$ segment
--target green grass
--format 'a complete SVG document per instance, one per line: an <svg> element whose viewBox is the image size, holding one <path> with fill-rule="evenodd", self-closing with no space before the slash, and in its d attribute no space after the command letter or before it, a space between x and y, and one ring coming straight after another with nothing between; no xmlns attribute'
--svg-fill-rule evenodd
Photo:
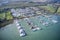
<svg viewBox="0 0 60 40"><path fill-rule="evenodd" d="M55 11L55 8L52 6L38 6L38 7L46 10L52 13L56 12Z"/></svg>
<svg viewBox="0 0 60 40"><path fill-rule="evenodd" d="M13 19L13 16L12 16L10 11L6 11L8 12L4 12L0 13L0 19L4 20L6 17L6 20L10 20Z"/></svg>
<svg viewBox="0 0 60 40"><path fill-rule="evenodd" d="M13 15L12 17L11 12L8 11L6 14L6 19L9 20L13 19Z"/></svg>
<svg viewBox="0 0 60 40"><path fill-rule="evenodd" d="M5 13L0 13L0 19L5 19Z"/></svg>
<svg viewBox="0 0 60 40"><path fill-rule="evenodd" d="M60 6L59 9L58 8L57 13L60 13Z"/></svg>

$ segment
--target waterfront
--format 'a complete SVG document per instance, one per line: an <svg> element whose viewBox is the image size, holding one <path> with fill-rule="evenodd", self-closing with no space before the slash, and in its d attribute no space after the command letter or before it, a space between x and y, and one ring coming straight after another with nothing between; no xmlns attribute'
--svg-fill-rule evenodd
<svg viewBox="0 0 60 40"><path fill-rule="evenodd" d="M24 37L20 37L17 27L15 24L16 23L10 24L6 26L1 29L0 28L0 33L1 37L0 35L1 40L59 40L60 38L59 39L60 35L59 37L60 33L60 17L59 15L58 20L59 22L57 24L53 24L55 23L49 25L48 27L41 25L42 24L38 22L40 21L36 21L40 19L33 18L35 17L30 18L35 24L42 28L43 29L35 32L34 32L31 30L30 29L26 22L23 20L18 20L20 21L20 25L21 23L22 25L25 29L25 30L28 35Z"/></svg>
<svg viewBox="0 0 60 40"><path fill-rule="evenodd" d="M30 0L25 1L21 0L23 1L15 0L16 1L11 0L7 1L9 0L1 0L0 3L1 1L0 6L0 40L60 40L60 4L59 3L60 1L56 0L54 0L50 1L52 0L44 2L40 2L37 0L33 2L34 1L28 1ZM43 1L41 0L40 0L40 1ZM35 2L37 1L39 2Z"/></svg>

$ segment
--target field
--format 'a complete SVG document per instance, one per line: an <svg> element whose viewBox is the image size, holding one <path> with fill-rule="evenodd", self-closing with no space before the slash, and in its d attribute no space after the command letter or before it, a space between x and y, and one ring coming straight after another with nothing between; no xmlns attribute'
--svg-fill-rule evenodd
<svg viewBox="0 0 60 40"><path fill-rule="evenodd" d="M55 8L52 6L37 6L42 9L50 12L50 13L54 13L56 9L57 8Z"/></svg>
<svg viewBox="0 0 60 40"><path fill-rule="evenodd" d="M8 12L5 13L5 12L0 13L0 19L4 19L9 20L13 19L13 15L12 17L11 12L8 11Z"/></svg>
<svg viewBox="0 0 60 40"><path fill-rule="evenodd" d="M57 13L60 13L60 6L59 9L58 8Z"/></svg>

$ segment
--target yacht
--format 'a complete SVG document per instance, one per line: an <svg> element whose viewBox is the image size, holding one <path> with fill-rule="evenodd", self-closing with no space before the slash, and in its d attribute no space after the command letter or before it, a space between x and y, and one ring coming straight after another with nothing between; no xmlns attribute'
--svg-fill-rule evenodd
<svg viewBox="0 0 60 40"><path fill-rule="evenodd" d="M53 23L57 23L59 21L56 20L52 20Z"/></svg>
<svg viewBox="0 0 60 40"><path fill-rule="evenodd" d="M41 29L36 25L32 24L34 23L30 21L32 20L29 20L29 18L25 18L25 20L28 24L28 25L32 26L29 28L34 31L39 30Z"/></svg>
<svg viewBox="0 0 60 40"><path fill-rule="evenodd" d="M18 20L16 20L16 24L19 31L21 37L22 37L26 36L26 32L25 31L21 25L21 24L18 23Z"/></svg>

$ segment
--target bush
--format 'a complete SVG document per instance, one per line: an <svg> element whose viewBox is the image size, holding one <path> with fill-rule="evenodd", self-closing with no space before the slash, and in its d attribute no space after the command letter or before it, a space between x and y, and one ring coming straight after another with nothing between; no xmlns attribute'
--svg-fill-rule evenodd
<svg viewBox="0 0 60 40"><path fill-rule="evenodd" d="M4 20L5 18L5 13L0 13L0 19Z"/></svg>
<svg viewBox="0 0 60 40"><path fill-rule="evenodd" d="M8 11L6 14L6 20L10 20L13 19L13 15L12 17L11 12Z"/></svg>

